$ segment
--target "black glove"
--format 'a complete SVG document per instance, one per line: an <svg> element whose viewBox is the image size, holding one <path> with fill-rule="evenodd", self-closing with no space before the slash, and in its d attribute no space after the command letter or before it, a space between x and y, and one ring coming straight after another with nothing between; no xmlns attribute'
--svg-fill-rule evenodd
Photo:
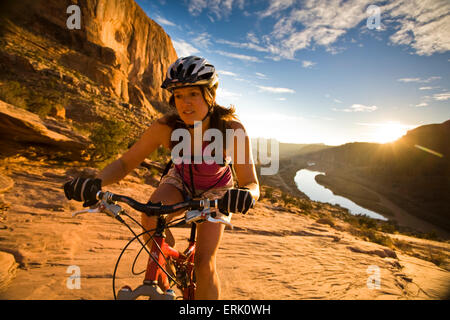
<svg viewBox="0 0 450 320"><path fill-rule="evenodd" d="M230 212L237 213L239 212L245 214L249 209L253 207L253 202L254 204L253 198L249 190L242 189L229 189L225 194L221 201L219 209L222 213L227 214Z"/></svg>
<svg viewBox="0 0 450 320"><path fill-rule="evenodd" d="M69 200L74 199L74 200L84 202L83 207L91 206L97 203L98 201L96 197L97 192L101 190L101 179L97 179L85 178L78 177L64 184L64 189L65 195Z"/></svg>

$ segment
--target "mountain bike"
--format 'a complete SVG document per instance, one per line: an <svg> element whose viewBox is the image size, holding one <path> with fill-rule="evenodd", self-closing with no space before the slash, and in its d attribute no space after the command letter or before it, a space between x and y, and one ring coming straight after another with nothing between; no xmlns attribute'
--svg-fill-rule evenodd
<svg viewBox="0 0 450 320"><path fill-rule="evenodd" d="M99 191L96 196L99 201L95 207L72 213L73 217L85 213L104 213L114 218L127 227L134 236L123 249L117 260L114 270L112 283L114 300L134 300L142 297L154 300L174 300L180 298L187 300L194 299L196 286L194 266L196 224L206 221L225 224L232 228L230 221L232 213L226 215L218 211L221 199L213 200L206 199L184 201L173 205L164 205L150 202L143 204L129 197L108 192ZM116 295L115 281L117 269L121 258L129 246L137 240L142 246L133 263L133 270L137 259L144 249L149 256L143 284L134 289L128 286L123 286ZM181 252L168 245L165 240L165 229L182 226L191 223L191 231L187 249ZM117 202L123 202L138 211L150 216L157 216L156 229L145 230L141 224L129 215L125 211ZM184 217L168 222L166 215L186 208ZM121 216L126 216L143 229L143 233L137 234ZM182 291L182 296L178 297L173 289L174 284ZM146 234L150 236L145 244L139 239ZM172 265L176 271L171 274L167 269L167 265ZM147 247L148 241L152 241L150 252Z"/></svg>

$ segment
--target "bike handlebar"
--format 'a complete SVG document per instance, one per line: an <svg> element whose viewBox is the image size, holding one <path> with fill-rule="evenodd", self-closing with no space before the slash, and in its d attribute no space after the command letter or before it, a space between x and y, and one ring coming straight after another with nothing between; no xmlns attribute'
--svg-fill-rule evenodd
<svg viewBox="0 0 450 320"><path fill-rule="evenodd" d="M189 200L172 205L163 205L160 203L152 203L150 202L146 204L137 201L129 197L108 192L99 191L96 196L98 200L123 202L136 210L144 213L148 216L153 216L172 213L177 211L181 209L202 210L208 208L214 208L218 209L221 201L221 199L211 200L207 199L193 200Z"/></svg>

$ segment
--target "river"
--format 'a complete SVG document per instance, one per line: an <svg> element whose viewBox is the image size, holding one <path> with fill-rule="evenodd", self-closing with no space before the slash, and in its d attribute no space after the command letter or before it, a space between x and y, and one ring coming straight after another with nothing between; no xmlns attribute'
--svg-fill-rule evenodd
<svg viewBox="0 0 450 320"><path fill-rule="evenodd" d="M336 204L348 209L350 213L354 215L359 214L363 214L375 219L384 220L388 220L383 216L377 213L367 209L360 206L348 199L344 197L336 195L330 190L321 185L316 182L315 177L320 174L325 174L324 172L314 171L306 169L298 170L294 179L298 189L304 193L313 201L328 203L335 205Z"/></svg>

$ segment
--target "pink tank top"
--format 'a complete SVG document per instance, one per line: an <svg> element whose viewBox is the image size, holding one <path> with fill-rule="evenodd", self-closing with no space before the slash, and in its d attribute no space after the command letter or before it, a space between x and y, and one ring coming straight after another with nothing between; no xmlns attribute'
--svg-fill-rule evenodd
<svg viewBox="0 0 450 320"><path fill-rule="evenodd" d="M192 170L193 181L196 192L200 190L204 191L213 188L223 187L231 183L233 178L230 166L224 164L220 165L215 162L208 164L203 159L201 164L197 164L193 161L189 164L183 163L175 165L175 168L178 174L182 177L185 184L192 190L190 170ZM203 145L202 151L204 151L205 147L210 143L206 141Z"/></svg>

